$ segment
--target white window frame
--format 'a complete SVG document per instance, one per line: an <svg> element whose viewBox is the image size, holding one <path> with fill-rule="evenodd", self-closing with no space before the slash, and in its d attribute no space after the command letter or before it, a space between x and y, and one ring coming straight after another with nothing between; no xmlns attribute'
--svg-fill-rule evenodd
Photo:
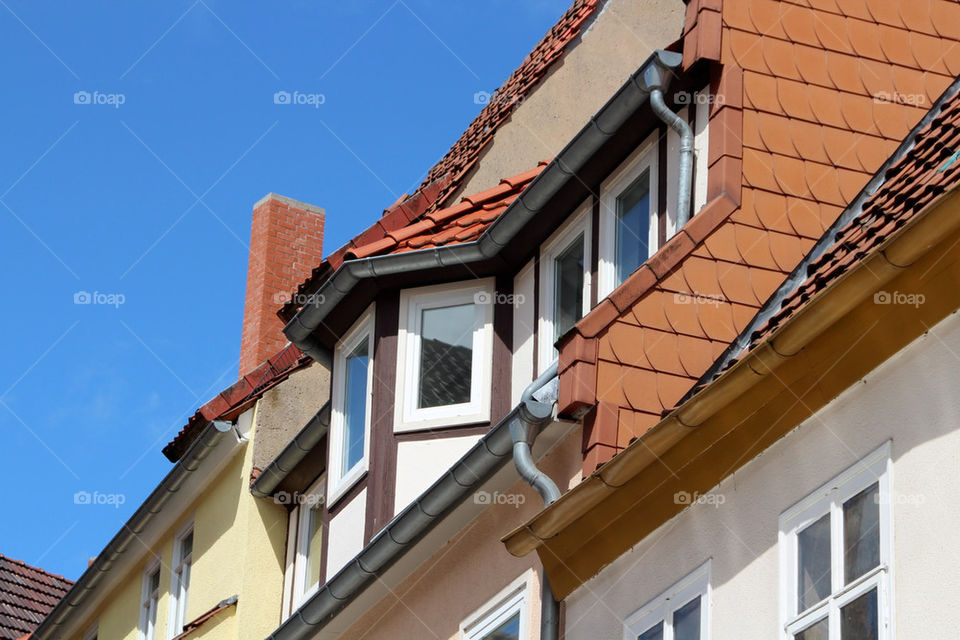
<svg viewBox="0 0 960 640"><path fill-rule="evenodd" d="M156 640L159 636L157 632L157 627L160 623L159 612L159 603L161 592L161 563L159 557L147 565L143 575L139 611L138 636L139 640ZM150 582L150 576L158 572L157 588L155 593L149 592ZM150 607L155 608L153 627L149 627Z"/></svg>
<svg viewBox="0 0 960 640"><path fill-rule="evenodd" d="M196 537L194 533L193 519L181 528L174 537L171 572L170 597L168 611L167 640L177 636L183 632L183 626L190 621L187 617L187 608L189 604L189 578L186 585L181 582L183 571L189 567L188 573L192 573L192 567L196 546ZM193 534L193 541L191 551L186 557L182 557L183 550L182 545L184 539Z"/></svg>
<svg viewBox="0 0 960 640"><path fill-rule="evenodd" d="M701 640L708 640L710 636L711 587L710 582L711 560L707 561L654 599L639 609L626 619L623 624L623 640L634 640L660 622L664 623L664 640L673 640L672 617L676 610L688 603L696 596L700 596L700 620Z"/></svg>
<svg viewBox="0 0 960 640"><path fill-rule="evenodd" d="M534 574L533 570L528 570L486 603L460 623L459 632L459 640L479 640L518 613L520 613L519 638L525 639L530 637L530 606Z"/></svg>
<svg viewBox="0 0 960 640"><path fill-rule="evenodd" d="M405 432L459 425L488 422L490 415L493 338L493 311L496 298L492 277L480 280L409 289L401 292L399 321L395 416L394 432ZM418 402L420 349L420 326L423 309L474 303L475 317L472 340L473 356L471 382L471 400L467 403L421 409L417 407Z"/></svg>
<svg viewBox="0 0 960 640"><path fill-rule="evenodd" d="M308 530L310 523L311 511L316 508L322 512L325 508L326 476L322 475L304 494L297 496L300 498L298 506L291 512L290 517L295 522L291 531L295 538L291 539L291 545L294 550L293 566L292 595L290 602L289 611L295 610L317 591L324 580L324 575L320 576L318 583L310 586L305 585L306 570L309 560L307 550L309 542ZM323 545L327 543L327 530L323 531Z"/></svg>
<svg viewBox="0 0 960 640"><path fill-rule="evenodd" d="M579 206L577 212L546 240L541 247L539 288L540 306L538 324L538 372L541 372L557 358L557 351L554 345L559 336L555 334L554 319L555 275L554 262L582 233L584 245L584 274L582 315L586 315L590 309L592 243L591 230L591 201L589 199Z"/></svg>
<svg viewBox="0 0 960 640"><path fill-rule="evenodd" d="M653 255L659 248L659 173L661 169L658 165L659 145L658 137L660 133L655 131L615 170L600 185L600 214L599 229L600 235L598 269L598 298L602 299L608 295L620 284L616 282L616 234L617 224L616 215L617 199L645 170L649 170L650 191L649 196L651 214L648 227L648 257Z"/></svg>
<svg viewBox="0 0 960 640"><path fill-rule="evenodd" d="M891 445L889 441L877 449L783 513L779 520L780 577L780 603L781 639L791 640L795 634L826 615L829 620L829 638L840 638L840 609L876 586L878 594L879 640L893 639L892 598L892 522L891 478L892 474ZM844 586L842 510L844 502L875 483L878 483L880 530L879 566ZM830 522L831 538L831 593L827 598L804 612L798 612L798 552L797 533L827 513L831 514Z"/></svg>
<svg viewBox="0 0 960 640"><path fill-rule="evenodd" d="M338 343L334 352L333 377L333 394L331 407L330 436L330 444L328 452L327 504L332 505L365 475L369 469L370 435L372 400L373 373L375 353L374 327L375 305L371 304ZM364 340L368 341L367 393L366 398L364 428L364 449L362 457L351 469L342 469L342 451L344 444L346 380L344 375L347 356Z"/></svg>

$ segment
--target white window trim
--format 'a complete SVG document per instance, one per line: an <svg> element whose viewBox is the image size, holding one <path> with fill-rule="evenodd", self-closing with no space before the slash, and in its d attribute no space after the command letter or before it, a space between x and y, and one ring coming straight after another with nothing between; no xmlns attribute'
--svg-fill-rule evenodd
<svg viewBox="0 0 960 640"><path fill-rule="evenodd" d="M583 316L589 312L590 305L592 245L591 230L591 200L589 199L579 206L577 212L544 242L541 249L540 264L539 292L540 304L538 324L539 339L538 344L538 373L541 372L557 358L557 352L553 345L560 336L555 335L553 318L555 289L553 262L562 252L568 248L578 235L583 234L584 250Z"/></svg>
<svg viewBox="0 0 960 640"><path fill-rule="evenodd" d="M600 185L600 220L599 229L600 235L598 269L598 299L602 299L611 293L616 287L616 203L618 196L638 178L645 170L649 170L651 215L648 228L648 252L651 257L658 248L659 228L658 220L659 202L658 132L654 132L615 170Z"/></svg>
<svg viewBox="0 0 960 640"><path fill-rule="evenodd" d="M139 607L140 611L138 627L138 638L141 640L156 640L159 636L157 632L157 627L160 623L159 610L159 603L161 592L159 575L156 597L156 605L157 611L156 618L151 635L148 625L149 610L144 604L154 597L149 591L150 580L150 576L161 569L161 563L159 557L148 564L142 576L141 597L139 601Z"/></svg>
<svg viewBox="0 0 960 640"><path fill-rule="evenodd" d="M184 593L180 587L180 568L190 564L192 574L192 568L196 547L196 538L194 534L193 547L188 558L181 558L182 544L185 537L194 533L194 525L192 517L189 522L180 528L174 537L171 571L170 596L168 610L167 639L171 639L183 632L183 625L190 621L187 617L187 612L186 608L189 604L189 585Z"/></svg>
<svg viewBox="0 0 960 640"><path fill-rule="evenodd" d="M330 427L330 444L328 452L327 504L332 505L366 474L369 468L370 434L374 357L374 319L375 305L371 304L368 308L336 345L334 354L333 377L333 394ZM348 470L342 469L342 448L344 444L344 430L345 424L344 405L346 392L344 370L346 358L363 340L368 340L368 356L367 389L364 430L364 450L361 460Z"/></svg>
<svg viewBox="0 0 960 640"><path fill-rule="evenodd" d="M891 444L888 440L880 447L796 504L782 514L779 521L780 601L781 639L791 640L795 634L816 620L828 615L831 638L840 638L839 609L876 586L878 592L879 638L885 640L893 638L892 502L891 497L892 468ZM848 586L844 586L842 559L843 552L842 506L845 501L876 482L879 488L880 546L880 565L857 579ZM797 573L798 569L797 536L798 532L827 513L831 513L831 594L825 600L810 608L801 615L797 610Z"/></svg>
<svg viewBox="0 0 960 640"><path fill-rule="evenodd" d="M460 640L479 640L505 622L518 612L520 613L519 637L525 639L530 637L530 608L533 585L534 573L532 569L527 571L460 623L459 636Z"/></svg>
<svg viewBox="0 0 960 640"><path fill-rule="evenodd" d="M659 622L664 621L664 640L672 640L672 626L665 622L674 612L697 596L700 596L700 615L701 640L707 640L710 636L710 623L711 591L710 580L711 562L708 558L706 562L654 599L642 607L625 620L623 624L623 640L636 640L638 636L651 628Z"/></svg>
<svg viewBox="0 0 960 640"><path fill-rule="evenodd" d="M691 216L699 212L707 203L708 192L709 150L709 114L712 104L712 100L708 85L695 93L694 135L695 181L693 188Z"/></svg>
<svg viewBox="0 0 960 640"><path fill-rule="evenodd" d="M493 312L495 297L492 277L481 280L408 289L401 292L398 337L397 372L394 432L406 432L434 428L485 422L490 421L490 410L493 340ZM471 383L471 402L424 409L417 408L417 395L419 380L420 342L418 335L422 309L475 303L475 324L473 334L473 357Z"/></svg>
<svg viewBox="0 0 960 640"><path fill-rule="evenodd" d="M304 584L308 560L306 549L309 539L307 535L310 522L310 513L314 507L323 510L326 487L326 476L321 476L301 498L297 507L291 514L291 519L296 521L293 569L293 595L291 601L291 610L295 610L317 591L324 580L324 575L320 576L318 583L308 587ZM324 546L327 539L327 530L322 533Z"/></svg>

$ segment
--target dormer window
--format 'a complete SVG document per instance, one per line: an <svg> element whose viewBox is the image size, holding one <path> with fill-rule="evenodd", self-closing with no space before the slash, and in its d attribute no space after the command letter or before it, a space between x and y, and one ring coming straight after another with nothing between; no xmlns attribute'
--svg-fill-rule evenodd
<svg viewBox="0 0 960 640"><path fill-rule="evenodd" d="M398 335L397 403L395 417L395 431L406 431L483 422L489 420L493 309L496 298L490 280L469 283L426 287L403 291L400 300L400 323Z"/></svg>
<svg viewBox="0 0 960 640"><path fill-rule="evenodd" d="M591 255L590 202L586 201L570 220L558 229L542 246L540 258L540 334L538 363L540 372L557 357L555 342L589 311L590 299L590 265Z"/></svg>
<svg viewBox="0 0 960 640"><path fill-rule="evenodd" d="M331 504L342 495L365 474L368 468L372 376L373 344L373 307L372 305L337 344L334 355L333 388L328 469L329 473L329 500Z"/></svg>

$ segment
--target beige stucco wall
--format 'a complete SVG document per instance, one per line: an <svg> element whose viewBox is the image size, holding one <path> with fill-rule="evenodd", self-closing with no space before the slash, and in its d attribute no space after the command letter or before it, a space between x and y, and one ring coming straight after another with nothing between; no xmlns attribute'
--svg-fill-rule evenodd
<svg viewBox="0 0 960 640"><path fill-rule="evenodd" d="M894 625L897 639L954 638L960 623L960 584L954 577L960 568L955 542L960 523L959 501L953 488L960 467L960 395L956 391L960 377L960 316L953 314L863 379L713 490L724 502L718 505L703 502L687 509L612 563L567 598L566 639L622 639L622 621L707 560L711 558L711 638L777 639L779 594L778 526L781 513L886 442L891 440L893 524Z"/></svg>
<svg viewBox="0 0 960 640"><path fill-rule="evenodd" d="M529 613L530 640L539 637L539 563L534 555L523 558L512 557L503 547L500 537L539 511L543 505L538 495L521 480L504 492L522 505L496 504L486 509L437 551L393 591L393 595L372 608L341 636L341 640L393 640L397 638L459 638L459 624L531 568L535 570ZM559 479L578 476L580 469L579 447L582 435L578 427L540 461L541 468L552 477ZM560 480L562 490L567 484Z"/></svg>
<svg viewBox="0 0 960 640"><path fill-rule="evenodd" d="M474 193L498 184L501 178L518 174L536 166L537 162L554 157L654 50L669 45L680 37L683 25L685 4L682 0L607 0L594 21L541 83L514 111L510 119L497 131L492 144L485 150L477 168L457 195Z"/></svg>
<svg viewBox="0 0 960 640"><path fill-rule="evenodd" d="M328 370L322 366L315 363L292 374L288 379L265 393L259 402L256 420L257 439L254 444L253 467L261 470L265 468L328 400L330 389L330 375Z"/></svg>
<svg viewBox="0 0 960 640"><path fill-rule="evenodd" d="M209 479L207 488L183 513L160 515L156 524L166 523L162 543L149 551L147 558L124 576L109 576L114 585L104 604L80 626L85 630L96 621L99 629L98 640L137 640L143 575L147 567L159 557L161 563L157 637L165 639L169 612L174 537L192 518L194 530L194 563L192 568L187 620L193 619L232 595L239 595L239 606L224 611L190 636L199 640L260 640L276 628L280 618L287 512L281 505L253 498L248 489L256 432L255 428L250 434L251 439L218 475ZM239 419L251 421L255 411L251 409ZM196 472L203 473L203 465Z"/></svg>

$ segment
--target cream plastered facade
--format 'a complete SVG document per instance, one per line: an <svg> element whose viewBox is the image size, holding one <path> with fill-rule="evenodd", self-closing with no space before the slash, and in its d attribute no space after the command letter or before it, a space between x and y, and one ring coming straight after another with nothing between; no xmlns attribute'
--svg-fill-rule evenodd
<svg viewBox="0 0 960 640"><path fill-rule="evenodd" d="M205 481L206 487L187 509L174 513L161 512L151 525L163 527L161 543L150 548L130 549L144 556L136 567L122 575L106 574L101 587L105 593L103 605L76 626L86 631L96 622L99 640L138 640L144 571L160 559L160 595L157 619L157 640L164 640L173 636L168 629L174 536L192 521L194 533L194 549L186 621L193 620L225 599L238 594L238 604L225 609L189 636L198 640L261 640L275 629L280 620L287 513L284 507L271 501L254 499L249 489L256 428L250 428L248 443L234 445L233 457L219 473ZM255 423L254 408L239 416L238 423L242 428ZM204 474L205 468L202 462L194 473ZM85 631L74 636L76 640L83 640ZM223 437L235 438L231 432Z"/></svg>
<svg viewBox="0 0 960 640"><path fill-rule="evenodd" d="M960 316L955 312L887 361L712 490L709 498L684 510L567 597L566 639L624 639L623 621L701 565L710 560L710 625L708 638L775 639L783 637L779 626L780 582L778 538L780 514L888 442L891 450L892 560L892 630L898 640L956 638L960 622L960 583L954 577L960 568L960 556L955 543L960 521L960 503L954 487L960 466L960 343Z"/></svg>

